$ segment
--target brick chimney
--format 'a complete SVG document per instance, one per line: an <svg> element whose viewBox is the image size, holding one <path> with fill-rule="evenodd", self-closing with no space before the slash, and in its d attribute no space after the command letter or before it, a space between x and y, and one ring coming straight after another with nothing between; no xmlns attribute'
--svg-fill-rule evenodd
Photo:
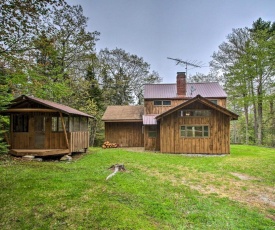
<svg viewBox="0 0 275 230"><path fill-rule="evenodd" d="M185 72L177 72L177 96L186 96L186 77Z"/></svg>

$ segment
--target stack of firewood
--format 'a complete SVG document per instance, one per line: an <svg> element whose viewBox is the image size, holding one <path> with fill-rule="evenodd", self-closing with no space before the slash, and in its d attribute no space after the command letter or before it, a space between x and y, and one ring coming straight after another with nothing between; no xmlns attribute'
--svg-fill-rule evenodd
<svg viewBox="0 0 275 230"><path fill-rule="evenodd" d="M116 143L110 143L109 141L105 141L102 146L102 148L105 148L103 149L108 148L117 148L118 146L118 144Z"/></svg>

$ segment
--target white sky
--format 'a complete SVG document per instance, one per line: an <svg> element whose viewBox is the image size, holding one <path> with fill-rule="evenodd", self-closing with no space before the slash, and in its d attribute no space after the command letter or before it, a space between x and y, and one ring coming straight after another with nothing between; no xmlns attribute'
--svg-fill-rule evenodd
<svg viewBox="0 0 275 230"><path fill-rule="evenodd" d="M154 70L163 78L163 83L175 83L176 77L176 72L185 71L185 66L176 65L174 61L168 59L166 57L179 58L185 61L194 62L200 62L208 66L213 52L218 50L218 46L226 40L226 36L231 33L233 28L238 28L251 27L253 22L260 17L264 20L274 22L275 20L275 0L66 0L71 5L82 5L85 16L89 17L88 28L89 31L97 31L101 33L100 38L96 45L97 52L105 48L111 49L120 48L131 54L135 54L151 65L151 71ZM188 70L188 74L194 74L197 72L207 74L210 68L205 67L203 68L197 68Z"/></svg>

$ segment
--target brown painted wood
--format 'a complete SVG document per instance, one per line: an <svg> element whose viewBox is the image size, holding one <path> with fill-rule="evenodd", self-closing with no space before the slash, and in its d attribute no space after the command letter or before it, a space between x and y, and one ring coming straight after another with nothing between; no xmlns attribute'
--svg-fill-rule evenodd
<svg viewBox="0 0 275 230"><path fill-rule="evenodd" d="M15 108L13 109L7 109L6 112L15 113L15 112L18 113L18 112L21 113L39 112L46 113L55 113L59 111L52 109L35 108Z"/></svg>
<svg viewBox="0 0 275 230"><path fill-rule="evenodd" d="M12 149L9 151L11 155L18 156L23 156L27 155L38 156L48 156L59 155L70 154L69 149Z"/></svg>
<svg viewBox="0 0 275 230"><path fill-rule="evenodd" d="M145 114L160 114L167 111L172 108L179 105L188 100L189 99L171 99L171 106L154 106L154 100L150 100L146 99L148 100L144 100ZM214 99L212 100L217 100L217 104L225 108L226 108L226 99L224 98L212 98L208 100Z"/></svg>
<svg viewBox="0 0 275 230"><path fill-rule="evenodd" d="M61 112L59 113L61 120L63 129L64 135L66 142L67 148L69 149L70 148L67 134L65 125L63 117Z"/></svg>
<svg viewBox="0 0 275 230"><path fill-rule="evenodd" d="M123 147L143 147L144 145L144 136L142 130L142 122L129 123L127 122L105 122L105 141L108 141L112 143L116 143Z"/></svg>
<svg viewBox="0 0 275 230"><path fill-rule="evenodd" d="M229 146L231 145L229 140L230 134L229 126L230 122L229 117L220 112L216 110L211 110L212 113L210 117L178 117L177 112L170 114L161 120L160 138L160 148L161 152L177 153L206 154L229 154L230 152ZM209 125L210 130L210 136L205 138L191 137L180 137L180 125ZM206 107L201 104L197 103L189 106L189 109L201 109Z"/></svg>

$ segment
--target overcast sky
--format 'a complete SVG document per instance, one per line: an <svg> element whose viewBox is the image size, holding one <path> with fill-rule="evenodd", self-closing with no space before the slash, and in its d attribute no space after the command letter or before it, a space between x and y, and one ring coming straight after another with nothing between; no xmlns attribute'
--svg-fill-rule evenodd
<svg viewBox="0 0 275 230"><path fill-rule="evenodd" d="M176 72L185 71L185 66L179 66L173 61L166 57L179 58L184 61L203 64L208 66L213 52L218 50L218 46L226 40L226 36L231 33L233 28L238 28L251 27L253 22L260 17L266 21L275 21L275 0L66 0L71 5L75 5L79 4L83 6L85 16L89 17L88 30L101 32L100 39L96 45L97 52L105 48L111 49L120 48L131 54L135 54L144 59L151 67L151 71L156 71L163 79L163 83L175 83ZM207 74L209 71L209 67L191 69L191 66L187 73L193 75L197 72Z"/></svg>

